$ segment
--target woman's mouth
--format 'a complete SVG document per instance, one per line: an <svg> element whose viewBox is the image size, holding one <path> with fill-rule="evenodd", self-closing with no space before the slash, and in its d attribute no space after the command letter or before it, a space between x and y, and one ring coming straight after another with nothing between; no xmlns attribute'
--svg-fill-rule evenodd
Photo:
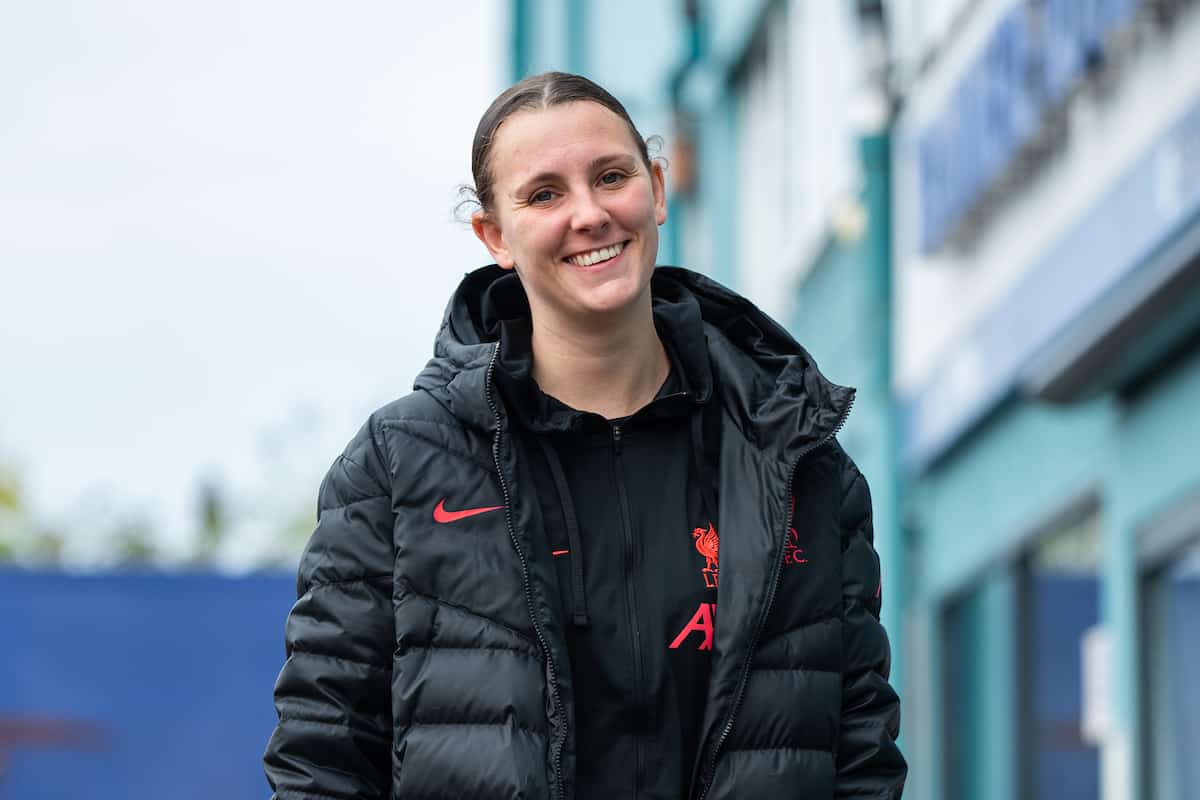
<svg viewBox="0 0 1200 800"><path fill-rule="evenodd" d="M628 243L627 241L566 257L565 261L576 266L585 267L593 266L611 260L619 255Z"/></svg>

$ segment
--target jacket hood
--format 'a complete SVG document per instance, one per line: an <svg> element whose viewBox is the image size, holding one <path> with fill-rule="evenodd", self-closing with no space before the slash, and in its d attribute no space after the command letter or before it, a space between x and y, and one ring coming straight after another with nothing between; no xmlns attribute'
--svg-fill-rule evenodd
<svg viewBox="0 0 1200 800"><path fill-rule="evenodd" d="M794 451L835 432L851 406L855 390L827 381L807 352L779 325L748 300L702 274L676 267L660 266L654 270L651 287L656 318L700 315L717 395L746 438L762 450ZM488 431L495 426L495 416L488 402L500 402L486 382L505 326L528 319L528 301L516 274L492 264L467 274L450 300L435 341L434 355L415 381L414 388L432 392L462 421Z"/></svg>

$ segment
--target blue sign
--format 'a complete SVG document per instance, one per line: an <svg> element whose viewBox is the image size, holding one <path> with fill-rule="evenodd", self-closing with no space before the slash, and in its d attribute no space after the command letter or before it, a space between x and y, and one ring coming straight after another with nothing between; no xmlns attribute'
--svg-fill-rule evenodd
<svg viewBox="0 0 1200 800"><path fill-rule="evenodd" d="M951 348L927 381L902 401L904 418L903 456L908 468L920 471L1014 389L1023 371L1045 346L1151 260L1151 255L1164 243L1192 225L1200 225L1200 99L1165 131L1080 219L1073 228L1046 251L1002 301Z"/></svg>
<svg viewBox="0 0 1200 800"><path fill-rule="evenodd" d="M925 254L939 249L984 202L1019 157L1034 144L1048 117L1060 110L1073 89L1090 68L1101 63L1111 36L1131 22L1140 0L1045 0L1016 4L1001 19L984 47L949 96L948 102L919 135L917 145L921 216L920 245Z"/></svg>

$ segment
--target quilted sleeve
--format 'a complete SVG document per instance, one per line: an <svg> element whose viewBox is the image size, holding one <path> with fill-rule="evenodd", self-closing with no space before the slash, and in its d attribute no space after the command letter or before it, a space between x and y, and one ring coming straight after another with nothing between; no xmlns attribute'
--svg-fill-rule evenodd
<svg viewBox="0 0 1200 800"><path fill-rule="evenodd" d="M393 516L384 463L368 423L331 467L319 490L318 522L301 558L297 583L298 599L288 617L285 630L286 661L274 687L274 701L279 721L264 753L265 771L276 800L359 800L390 797L392 727L390 693L391 659L394 628L392 612Z"/></svg>
<svg viewBox="0 0 1200 800"><path fill-rule="evenodd" d="M871 501L867 482L847 456L843 480L843 498L840 512L843 570L843 645L844 659L842 708L837 757L836 797L859 800L900 798L907 772L907 765L896 744L900 720L899 698L887 680L890 668L890 648L887 635L879 620L881 587L879 560L873 545Z"/></svg>

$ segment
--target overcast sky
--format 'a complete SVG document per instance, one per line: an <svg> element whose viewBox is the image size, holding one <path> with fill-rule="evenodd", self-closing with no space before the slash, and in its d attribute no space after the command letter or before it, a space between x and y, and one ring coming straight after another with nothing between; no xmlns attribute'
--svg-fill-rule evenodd
<svg viewBox="0 0 1200 800"><path fill-rule="evenodd" d="M300 496L314 503L319 476L372 409L406 391L428 355L446 299L462 273L488 260L468 228L452 221L455 185L469 180L469 146L476 120L505 79L506 5L499 2L440 3L129 0L118 2L41 1L0 4L0 462L16 465L38 514L75 530L69 553L82 564L97 556L87 534L90 519L117 512L143 514L162 527L168 547L183 548L195 484L204 475L220 480L241 496L284 507Z"/></svg>

